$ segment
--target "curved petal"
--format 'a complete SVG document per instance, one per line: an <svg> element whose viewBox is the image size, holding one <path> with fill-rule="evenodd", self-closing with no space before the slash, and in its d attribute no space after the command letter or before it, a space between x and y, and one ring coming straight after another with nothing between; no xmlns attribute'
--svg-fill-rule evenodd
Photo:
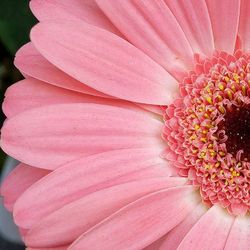
<svg viewBox="0 0 250 250"><path fill-rule="evenodd" d="M118 0L114 1L110 0L98 0L97 3L104 12L114 24L126 37L130 42L143 51L158 63L164 67L167 71L179 80L181 80L185 72L193 66L193 52L181 28L173 15L163 0L153 1L149 1L139 0L135 1L131 0Z"/></svg>
<svg viewBox="0 0 250 250"><path fill-rule="evenodd" d="M163 146L161 136L162 123L145 112L141 112L107 105L72 103L74 104L64 104L52 105L34 109L22 113L7 120L2 129L1 147L4 151L18 160L27 164L47 169L54 169L65 163L81 157L111 150L127 148L157 148L161 152Z"/></svg>
<svg viewBox="0 0 250 250"><path fill-rule="evenodd" d="M125 183L125 184L118 185L95 192L65 206L45 218L36 226L31 229L25 238L25 243L30 246L37 247L49 247L70 244L83 233L113 213L132 202L147 194L171 187L183 185L187 181L183 178L176 178L172 177L168 178L161 178L150 178L139 181ZM70 218L70 221L66 223L64 218Z"/></svg>
<svg viewBox="0 0 250 250"><path fill-rule="evenodd" d="M247 250L249 249L250 235L250 216L248 215L247 215L243 217L236 217L233 225L229 234L224 250L232 250L230 249L237 250Z"/></svg>
<svg viewBox="0 0 250 250"><path fill-rule="evenodd" d="M76 80L60 70L48 61L37 51L32 43L27 43L17 51L14 63L19 70L27 75L40 80L51 84L57 86L67 89L76 91L82 93L98 96L107 97L106 95L89 87L83 83Z"/></svg>
<svg viewBox="0 0 250 250"><path fill-rule="evenodd" d="M78 80L102 92L119 98L142 103L163 105L169 103L177 92L177 81L161 67L139 50L126 41L115 35L80 21L62 21L58 22L46 22L36 25L31 32L31 40L42 55L59 68ZM64 32L60 32L63 24Z"/></svg>
<svg viewBox="0 0 250 250"><path fill-rule="evenodd" d="M194 52L194 53L205 54L206 56L210 56L213 54L214 48L213 34L210 20L209 15L205 1L206 0L180 0L176 1L170 0L164 0L176 18L180 26L184 32Z"/></svg>
<svg viewBox="0 0 250 250"><path fill-rule="evenodd" d="M103 153L83 158L67 164L51 173L51 174L34 185L21 196L15 205L14 212L15 220L18 225L25 228L29 228L42 218L47 215L55 211L63 206L80 198L86 195L111 186L137 180L171 175L171 171L166 162L159 157L157 152L149 149L128 149L124 150L117 150L110 152ZM36 197L40 197L35 203L33 202Z"/></svg>
<svg viewBox="0 0 250 250"><path fill-rule="evenodd" d="M201 203L178 225L169 232L166 236L162 242L161 246L157 249L160 250L173 249L177 249L180 243L189 231L206 211L207 211L207 208Z"/></svg>
<svg viewBox="0 0 250 250"><path fill-rule="evenodd" d="M177 250L184 250L188 249L197 250L203 249L204 250L209 250L211 249L216 250L220 250L224 248L230 229L234 220L234 217L229 215L224 209L216 206L214 206L208 210L194 226L185 237L182 241Z"/></svg>
<svg viewBox="0 0 250 250"><path fill-rule="evenodd" d="M31 0L30 7L35 16L41 21L50 20L56 20L60 19L67 20L82 20L88 23L107 30L119 35L120 33L102 12L98 7L94 0L62 0L64 1L58 0Z"/></svg>
<svg viewBox="0 0 250 250"><path fill-rule="evenodd" d="M159 191L144 197L132 203L120 210L85 233L69 247L70 250L81 249L100 249L104 250L115 249L142 249L165 234L175 226L189 214L192 209L196 206L197 202L193 200L194 190L192 186L183 186Z"/></svg>
<svg viewBox="0 0 250 250"><path fill-rule="evenodd" d="M141 110L143 112L139 107L143 109L148 110L157 114L162 113L162 110L156 106L139 105L118 99L104 98L84 94L73 91L68 90L51 85L33 78L29 78L18 82L10 86L7 90L5 94L5 98L3 104L3 110L6 116L9 118L27 110L55 104L72 103L90 103L103 104L121 107L137 110Z"/></svg>
<svg viewBox="0 0 250 250"><path fill-rule="evenodd" d="M96 103L95 99L105 103L105 99L83 94L57 87L35 79L29 78L31 79L25 79L10 86L5 93L5 97L3 105L3 110L6 116L9 118L27 110L53 104L68 103L83 103L87 102Z"/></svg>
<svg viewBox="0 0 250 250"><path fill-rule="evenodd" d="M214 41L215 45L215 49L225 51L229 53L233 54L235 49L236 41L238 30L239 19L240 13L240 0L219 0L221 1L213 0L206 0L207 5L209 12L210 17L213 30Z"/></svg>
<svg viewBox="0 0 250 250"><path fill-rule="evenodd" d="M241 40L242 45L242 49L249 52L250 50L250 17L249 13L250 7L250 1L248 0L241 0L240 20L239 27L239 33Z"/></svg>
<svg viewBox="0 0 250 250"><path fill-rule="evenodd" d="M22 163L20 163L6 178L1 186L1 194L4 198L4 205L10 210L12 210L14 204L21 194L33 184L42 178L50 173L50 171L33 167Z"/></svg>
<svg viewBox="0 0 250 250"><path fill-rule="evenodd" d="M119 100L107 95L89 87L86 85L76 80L57 68L52 64L48 61L37 51L32 43L28 43L21 48L20 48L16 55L15 60L15 66L22 72L27 76L43 81L55 86L62 87L60 88L71 90L85 94L99 97L103 97L110 100L105 100L101 101L101 98L99 103L110 103L114 100ZM135 104L140 107L151 112L162 115L162 111L160 107L156 105L144 104ZM89 97L88 98L90 101L96 103L93 98Z"/></svg>

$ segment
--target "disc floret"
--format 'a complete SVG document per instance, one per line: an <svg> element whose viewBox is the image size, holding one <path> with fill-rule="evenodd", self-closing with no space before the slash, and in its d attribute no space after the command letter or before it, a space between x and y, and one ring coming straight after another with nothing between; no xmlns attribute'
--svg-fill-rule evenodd
<svg viewBox="0 0 250 250"><path fill-rule="evenodd" d="M165 120L164 137L168 144L165 156L178 171L179 175L184 176L188 176L189 180L195 185L199 185L202 198L204 202L210 205L215 204L219 204L226 208L231 213L236 215L245 213L250 210L250 145L250 102L250 57L238 50L233 56L223 52L217 52L212 59L201 60L198 56L195 71L189 73L189 74L180 85L180 97L172 104L166 108Z"/></svg>

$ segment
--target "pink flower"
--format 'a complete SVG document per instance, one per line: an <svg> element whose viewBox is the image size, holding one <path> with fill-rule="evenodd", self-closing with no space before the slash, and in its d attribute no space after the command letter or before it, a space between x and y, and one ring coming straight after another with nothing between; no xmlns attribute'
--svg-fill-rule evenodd
<svg viewBox="0 0 250 250"><path fill-rule="evenodd" d="M15 64L26 78L8 89L3 106L7 119L2 129L2 147L5 152L22 162L8 177L1 190L7 208L12 211L28 249L103 249L171 249L240 249L249 249L250 231L250 150L249 146L250 126L250 1L246 0L196 0L185 1L161 0L89 0L32 0L31 9L40 22L31 30L31 43L25 45L17 52Z"/></svg>

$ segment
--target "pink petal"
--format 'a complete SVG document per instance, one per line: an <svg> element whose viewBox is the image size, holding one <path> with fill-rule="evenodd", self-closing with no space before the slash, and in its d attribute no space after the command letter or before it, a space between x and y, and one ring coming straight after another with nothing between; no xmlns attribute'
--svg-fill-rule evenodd
<svg viewBox="0 0 250 250"><path fill-rule="evenodd" d="M164 0L178 21L180 26L184 32L192 48L195 53L204 54L207 56L211 56L213 52L214 48L213 35L209 15L205 1L201 0L180 0L176 1L170 0Z"/></svg>
<svg viewBox="0 0 250 250"><path fill-rule="evenodd" d="M57 86L67 89L72 90L83 93L92 95L97 96L108 97L104 94L89 87L83 83L76 80L57 68L43 57L35 48L32 43L28 43L19 49L17 53L14 61L15 65L19 70L27 75L40 80L51 84Z"/></svg>
<svg viewBox="0 0 250 250"><path fill-rule="evenodd" d="M163 110L161 106L156 105L144 104L139 104L137 103L135 104L142 108L156 114L160 115L162 119L163 111Z"/></svg>
<svg viewBox="0 0 250 250"><path fill-rule="evenodd" d="M164 67L167 71L180 80L183 73L187 71L187 69L192 67L193 59L193 55L192 50L181 28L173 15L163 0L154 1L150 1L136 0L138 1L128 0L125 1L121 0L98 0L97 3L104 12L114 24L126 37L130 42L143 51L158 63Z"/></svg>
<svg viewBox="0 0 250 250"><path fill-rule="evenodd" d="M249 14L250 6L250 1L248 0L241 0L240 20L239 27L239 33L241 40L242 45L242 49L249 52L250 50L250 18Z"/></svg>
<svg viewBox="0 0 250 250"><path fill-rule="evenodd" d="M183 187L171 188L154 193L144 197L130 204L108 218L85 233L71 245L70 250L81 249L100 249L104 250L117 249L142 249L165 234L185 218L196 205L197 201L194 200L194 189L190 186L185 186Z"/></svg>
<svg viewBox="0 0 250 250"><path fill-rule="evenodd" d="M149 178L144 180L127 183L110 187L91 194L67 205L53 213L44 219L36 226L29 231L25 238L25 243L30 246L37 247L49 247L67 244L71 243L84 232L92 227L121 208L147 194L171 187L182 185L186 182L186 178L165 178L161 177L159 178ZM66 224L65 222L65 218L71 218Z"/></svg>
<svg viewBox="0 0 250 250"><path fill-rule="evenodd" d="M159 250L160 247L164 238L164 236L159 239L155 241L151 244L144 248L142 249L145 250Z"/></svg>
<svg viewBox="0 0 250 250"><path fill-rule="evenodd" d="M185 237L182 241L177 250L184 250L188 249L197 250L209 250L211 249L216 250L220 250L224 248L230 229L234 219L234 217L229 215L224 209L216 206L214 206L208 210L194 226Z"/></svg>
<svg viewBox="0 0 250 250"><path fill-rule="evenodd" d="M114 99L97 97L80 93L73 91L63 89L32 78L29 78L16 83L8 88L5 94L5 100L4 98L3 108L5 115L9 118L27 110L54 104L73 103L92 103L103 104L128 108L136 110L140 110L139 106L144 109L156 113L162 113L162 109L158 108L156 106L148 107L148 105L136 105L132 103L126 101Z"/></svg>
<svg viewBox="0 0 250 250"><path fill-rule="evenodd" d="M33 184L40 179L50 173L50 171L33 167L21 163L8 175L1 186L1 194L4 198L4 206L10 210L12 210L14 204L21 194Z"/></svg>
<svg viewBox="0 0 250 250"><path fill-rule="evenodd" d="M56 20L60 19L65 20L82 20L88 23L107 30L120 35L120 33L102 12L98 7L94 0L62 0L64 1L58 0L32 0L30 3L30 7L35 16L41 21L50 20Z"/></svg>
<svg viewBox="0 0 250 250"><path fill-rule="evenodd" d="M169 103L177 92L177 85L176 80L161 67L139 50L124 40L117 36L103 30L80 21L62 21L58 22L48 22L40 23L32 29L31 38L36 47L41 53L46 58L62 70L78 80L102 92L119 98L142 103L163 105ZM60 32L63 24L64 32Z"/></svg>
<svg viewBox="0 0 250 250"><path fill-rule="evenodd" d="M213 30L214 39L215 45L215 49L225 51L232 54L234 52L236 41L238 31L238 27L240 11L240 0L219 0L221 1L213 0L206 0L207 5L209 12L210 17Z"/></svg>
<svg viewBox="0 0 250 250"><path fill-rule="evenodd" d="M230 249L237 250L247 250L249 249L250 235L250 219L249 215L245 215L247 216L240 217L236 217L233 225L231 229L224 249L227 250L232 250Z"/></svg>
<svg viewBox="0 0 250 250"><path fill-rule="evenodd" d="M96 90L91 88L84 84L76 80L57 68L52 64L47 61L35 48L32 43L28 43L21 48L17 53L15 59L15 66L22 72L26 75L40 80L62 88L78 92L95 96L108 98L110 99L114 97L106 95ZM162 110L159 106L155 105L145 104L135 104L146 110L162 115ZM106 102L106 101L110 104L111 100L104 100L98 99L99 103ZM88 97L89 101L96 103L95 99Z"/></svg>
<svg viewBox="0 0 250 250"><path fill-rule="evenodd" d="M9 118L26 110L27 110L52 104L69 103L76 103L95 102L95 100L106 100L103 98L99 98L90 96L67 90L53 86L41 81L32 78L23 80L13 85L8 88L5 94L5 99L3 104L3 108L5 115Z"/></svg>
<svg viewBox="0 0 250 250"><path fill-rule="evenodd" d="M161 245L158 249L160 250L171 249L177 249L180 243L186 235L194 225L207 210L207 209L203 204L199 204L183 221L169 232L166 236Z"/></svg>
<svg viewBox="0 0 250 250"><path fill-rule="evenodd" d="M132 181L171 175L171 171L166 162L159 157L156 151L145 149L127 149L125 150L118 150L95 155L72 162L56 170L39 182L34 185L22 195L17 202L14 209L15 220L18 225L26 228L30 227L45 216L53 212L67 204L81 198L86 195L108 187ZM40 197L35 203L33 202L36 197Z"/></svg>
<svg viewBox="0 0 250 250"><path fill-rule="evenodd" d="M29 250L67 250L69 246L60 246L60 247L46 248L33 248L29 247L25 249Z"/></svg>
<svg viewBox="0 0 250 250"><path fill-rule="evenodd" d="M81 157L102 152L116 149L131 148L157 148L161 152L163 144L160 136L162 127L162 123L149 114L132 110L105 105L76 103L78 104L64 104L52 105L30 110L13 117L6 121L2 129L2 138L1 145L3 150L7 153L20 161L33 166L48 169L54 169L62 164Z"/></svg>

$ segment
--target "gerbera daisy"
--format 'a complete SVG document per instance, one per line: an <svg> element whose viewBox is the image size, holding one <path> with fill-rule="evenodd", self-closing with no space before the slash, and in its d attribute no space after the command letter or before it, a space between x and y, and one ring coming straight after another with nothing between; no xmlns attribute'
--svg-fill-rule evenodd
<svg viewBox="0 0 250 250"><path fill-rule="evenodd" d="M12 211L25 243L29 249L72 249L123 249L171 249L249 249L250 231L250 148L248 142L250 134L250 0L238 0L178 0L31 0L31 9L40 22L31 31L31 41L17 52L15 64L26 78L8 88L3 106L7 119L2 129L2 147L5 152L21 162L5 181L1 190L7 208Z"/></svg>

